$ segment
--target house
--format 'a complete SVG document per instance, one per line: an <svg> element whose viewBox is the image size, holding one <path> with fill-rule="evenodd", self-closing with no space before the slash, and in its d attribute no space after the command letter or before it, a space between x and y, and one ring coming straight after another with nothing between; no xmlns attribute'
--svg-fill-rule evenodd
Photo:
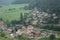
<svg viewBox="0 0 60 40"><path fill-rule="evenodd" d="M0 27L1 27L3 31L7 31L8 27L7 29L7 25L5 25L3 21L0 21Z"/></svg>
<svg viewBox="0 0 60 40"><path fill-rule="evenodd" d="M57 15L55 14L54 12L52 15L53 17Z"/></svg>
<svg viewBox="0 0 60 40"><path fill-rule="evenodd" d="M3 31L7 31L8 29L7 25L4 25L3 27Z"/></svg>
<svg viewBox="0 0 60 40"><path fill-rule="evenodd" d="M34 26L30 25L28 27L27 25L27 30L31 32L33 31L33 27Z"/></svg>
<svg viewBox="0 0 60 40"><path fill-rule="evenodd" d="M40 29L36 28L34 31L34 37L39 37L41 34Z"/></svg>
<svg viewBox="0 0 60 40"><path fill-rule="evenodd" d="M32 23L34 25L36 25L38 21L39 20L33 20Z"/></svg>
<svg viewBox="0 0 60 40"><path fill-rule="evenodd" d="M4 25L4 22L2 21L0 21L0 25Z"/></svg>
<svg viewBox="0 0 60 40"><path fill-rule="evenodd" d="M22 35L26 36L30 36L31 32L26 30L22 32Z"/></svg>

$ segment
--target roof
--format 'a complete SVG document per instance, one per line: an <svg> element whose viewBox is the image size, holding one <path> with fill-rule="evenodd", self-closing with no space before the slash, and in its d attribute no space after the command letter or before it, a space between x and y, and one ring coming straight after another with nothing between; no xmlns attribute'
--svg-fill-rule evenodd
<svg viewBox="0 0 60 40"><path fill-rule="evenodd" d="M33 29L33 27L34 26L30 25L26 28L29 30Z"/></svg>
<svg viewBox="0 0 60 40"><path fill-rule="evenodd" d="M2 21L0 21L0 25L4 25L4 22Z"/></svg>

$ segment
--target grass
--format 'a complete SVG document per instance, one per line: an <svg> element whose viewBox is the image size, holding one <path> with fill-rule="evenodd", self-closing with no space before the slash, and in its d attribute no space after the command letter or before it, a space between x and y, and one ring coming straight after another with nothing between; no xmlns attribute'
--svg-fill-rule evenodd
<svg viewBox="0 0 60 40"><path fill-rule="evenodd" d="M52 40L52 39L48 38L39 38L36 40ZM54 38L56 39L53 39L54 40L59 40L59 38Z"/></svg>
<svg viewBox="0 0 60 40"><path fill-rule="evenodd" d="M0 31L0 36L0 40L29 40L29 38L27 37L19 36L12 38L8 32L4 32L1 33ZM2 34L3 33L3 34L4 36L2 38L1 34Z"/></svg>
<svg viewBox="0 0 60 40"><path fill-rule="evenodd" d="M20 13L26 13L31 11L29 10L25 10L24 7L29 5L27 4L13 4L15 5L10 5L4 6L0 8L0 18L3 18L4 21L9 20L9 21L14 20L19 20L20 16ZM9 11L9 9L12 9L12 11ZM14 9L15 7L15 11Z"/></svg>
<svg viewBox="0 0 60 40"><path fill-rule="evenodd" d="M17 37L13 38L9 36L9 33L8 32L3 32L5 34L5 37L1 37L1 35L0 35L0 40L29 40L29 38L28 37L23 37L22 35L18 36ZM36 38L35 40L52 40L52 39L49 38L49 37L48 38L41 38L41 37ZM53 40L60 40L60 38L54 38ZM7 37L6 39L5 37ZM1 33L0 34L1 34Z"/></svg>

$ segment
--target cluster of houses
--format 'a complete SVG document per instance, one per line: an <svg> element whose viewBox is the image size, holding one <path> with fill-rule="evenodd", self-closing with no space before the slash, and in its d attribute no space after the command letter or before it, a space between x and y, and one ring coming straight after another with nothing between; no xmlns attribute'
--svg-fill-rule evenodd
<svg viewBox="0 0 60 40"><path fill-rule="evenodd" d="M33 29L35 28L31 25L27 25L29 26L25 27L22 25L16 25L15 27L9 28L8 27L3 21L0 21L0 32L4 32L7 31L11 36L12 37L19 36L17 35L29 36L27 37L31 38L36 36L37 38L40 34L40 30L38 29Z"/></svg>
<svg viewBox="0 0 60 40"><path fill-rule="evenodd" d="M48 37L53 34L58 38L60 38L60 32L50 30L46 30L38 28L33 27L35 26L29 25L26 27L25 27L22 25L17 25L16 28L18 27L17 32L15 28L14 32L12 32L10 33L11 37L15 37L19 35L21 35L29 38L33 38L42 37L40 38Z"/></svg>
<svg viewBox="0 0 60 40"><path fill-rule="evenodd" d="M48 37L53 34L57 37L55 38L60 38L60 32L49 30L42 29L38 28L33 27L35 26L29 25L26 27L22 25L17 25L16 28L14 28L16 27L12 28L16 30L13 30L13 33L11 30L10 35L11 37L15 37L19 35L20 35L30 38L30 39L35 38L42 37L40 38ZM17 28L17 30L15 29ZM8 32L9 32L9 31L8 30Z"/></svg>
<svg viewBox="0 0 60 40"><path fill-rule="evenodd" d="M46 12L39 12L35 7L33 11L33 13L32 11L34 21L32 22L34 22L33 25L35 23L36 24L38 20L37 19L41 20L40 21L40 23L48 23L48 20L46 19L50 18L57 19L59 17L54 13L50 14Z"/></svg>
<svg viewBox="0 0 60 40"><path fill-rule="evenodd" d="M60 32L56 32L48 30L43 30L37 27L36 29L33 25L29 25L25 27L25 26L19 24L14 26L15 27L9 28L8 27L3 21L0 21L0 32L5 31L9 32L9 33L11 37L15 37L19 35L26 36L30 38L45 37L49 37L51 34L55 34L57 36L55 37L60 37ZM43 18L48 18L53 17L55 20L57 18L56 14L53 13L52 15L45 12L40 12L35 9L34 8L35 12L34 10L32 14L33 14L34 21L32 21L33 24L37 24L38 20L37 19L41 20L40 21L40 23L47 23L47 20Z"/></svg>
<svg viewBox="0 0 60 40"><path fill-rule="evenodd" d="M16 29L14 28L15 29L14 32L11 32L11 35L13 38L14 36L22 35L22 36L25 36L30 38L33 38L33 37L39 37L40 36L40 29L37 29L37 28L36 29L32 25L29 25L29 26L25 27L23 25L18 25L16 26ZM17 28L18 28L18 29ZM17 29L17 30L16 29Z"/></svg>
<svg viewBox="0 0 60 40"><path fill-rule="evenodd" d="M3 32L6 31L10 34L11 37L15 37L19 35L21 35L29 38L33 38L42 37L43 38L44 37L48 37L52 34L53 34L58 38L60 38L60 32L50 30L46 30L38 28L33 27L35 26L30 25L26 26L26 27L22 25L19 24L11 28L8 28L6 24L2 21L0 21L0 31L1 33L3 29Z"/></svg>

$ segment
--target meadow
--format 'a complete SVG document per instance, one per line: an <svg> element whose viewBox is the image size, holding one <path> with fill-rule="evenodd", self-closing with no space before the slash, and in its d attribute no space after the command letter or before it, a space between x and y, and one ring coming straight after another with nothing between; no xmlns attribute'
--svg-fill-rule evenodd
<svg viewBox="0 0 60 40"><path fill-rule="evenodd" d="M29 5L27 4L11 4L13 5L9 5L1 7L0 8L0 19L1 17L4 21L9 20L10 21L15 20L19 20L20 16L20 13L27 13L31 11L29 10L25 10L24 7Z"/></svg>

